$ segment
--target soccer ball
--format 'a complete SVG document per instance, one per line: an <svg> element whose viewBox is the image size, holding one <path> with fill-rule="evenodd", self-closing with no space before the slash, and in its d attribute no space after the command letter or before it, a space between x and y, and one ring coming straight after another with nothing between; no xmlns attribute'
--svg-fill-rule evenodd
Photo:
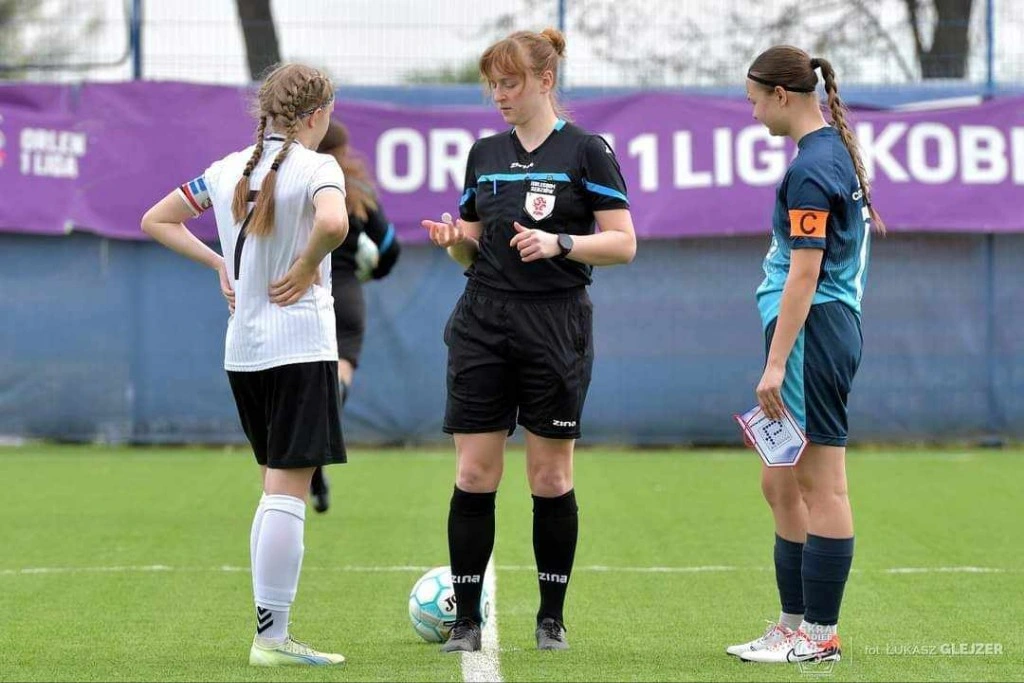
<svg viewBox="0 0 1024 683"><path fill-rule="evenodd" d="M452 584L450 567L442 566L430 570L417 580L409 596L408 611L413 628L423 640L433 643L441 643L447 639L456 618L456 600ZM485 586L482 591L480 610L485 625L490 611L490 597Z"/></svg>

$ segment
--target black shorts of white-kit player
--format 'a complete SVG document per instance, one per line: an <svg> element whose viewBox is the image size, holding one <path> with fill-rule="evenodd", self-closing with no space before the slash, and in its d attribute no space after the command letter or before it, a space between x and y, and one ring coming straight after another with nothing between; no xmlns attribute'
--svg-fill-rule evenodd
<svg viewBox="0 0 1024 683"><path fill-rule="evenodd" d="M258 464L277 469L305 468L347 462L340 421L340 403L337 376L337 362L318 361L283 365L253 372L227 372L244 432L252 447Z"/></svg>
<svg viewBox="0 0 1024 683"><path fill-rule="evenodd" d="M590 381L593 358L591 305L585 289L591 282L591 266L562 257L524 263L510 241L516 233L513 222L564 236L560 242L568 246L572 237L594 233L596 211L629 208L625 184L613 151L602 138L559 119L551 135L531 153L525 150L513 130L478 140L470 151L460 211L463 220L482 223L478 256L466 272L469 282L445 329L445 341L448 346L448 393L444 429L447 433L475 433L514 429L516 422L537 435L553 438L578 438L581 433L581 413Z"/></svg>

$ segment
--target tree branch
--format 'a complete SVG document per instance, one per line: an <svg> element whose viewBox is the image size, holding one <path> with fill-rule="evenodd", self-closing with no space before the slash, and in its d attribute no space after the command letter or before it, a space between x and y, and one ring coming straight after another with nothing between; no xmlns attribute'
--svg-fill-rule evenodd
<svg viewBox="0 0 1024 683"><path fill-rule="evenodd" d="M904 75L908 80L912 80L916 75L911 67L904 59L891 35L882 25L879 19L867 6L863 0L853 0L856 6L867 19L880 37L886 44L890 53L895 56L897 63ZM919 38L917 32L916 20L912 17L912 24L914 28L915 36L915 43L919 43ZM907 0L912 5L916 0Z"/></svg>
<svg viewBox="0 0 1024 683"><path fill-rule="evenodd" d="M909 22L911 27L914 40L915 54L920 64L925 53L918 23L917 0L905 0L909 18Z"/></svg>

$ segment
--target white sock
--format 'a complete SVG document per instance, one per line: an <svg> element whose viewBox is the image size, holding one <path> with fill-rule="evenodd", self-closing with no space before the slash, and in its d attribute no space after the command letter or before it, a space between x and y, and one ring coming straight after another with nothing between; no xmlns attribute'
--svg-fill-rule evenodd
<svg viewBox="0 0 1024 683"><path fill-rule="evenodd" d="M796 630L801 624L803 620L803 614L790 614L783 612L781 612L778 623L789 630Z"/></svg>
<svg viewBox="0 0 1024 683"><path fill-rule="evenodd" d="M831 625L815 624L804 621L800 625L800 630L807 634L811 639L817 643L824 643L837 633L837 625Z"/></svg>
<svg viewBox="0 0 1024 683"><path fill-rule="evenodd" d="M253 577L255 601L257 610L257 640L262 644L268 645L279 644L287 638L289 613L296 594L304 550L303 539L306 504L301 499L285 495L265 495L261 503L262 517L258 529L253 566Z"/></svg>
<svg viewBox="0 0 1024 683"><path fill-rule="evenodd" d="M254 515L250 536L250 555L251 567L255 567L256 556L259 534L265 508L263 506L264 499L266 498L266 494L262 494Z"/></svg>

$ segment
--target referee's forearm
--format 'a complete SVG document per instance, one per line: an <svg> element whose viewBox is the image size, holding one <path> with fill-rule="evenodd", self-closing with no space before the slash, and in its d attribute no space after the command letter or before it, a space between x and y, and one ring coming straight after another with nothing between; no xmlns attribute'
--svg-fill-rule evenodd
<svg viewBox="0 0 1024 683"><path fill-rule="evenodd" d="M583 263L594 266L604 266L630 263L636 255L636 240L633 234L616 230L610 230L591 235L573 236L574 244L568 258Z"/></svg>
<svg viewBox="0 0 1024 683"><path fill-rule="evenodd" d="M464 267L468 267L472 264L476 257L479 249L478 242L474 239L468 237L458 244L447 248L447 252L451 258Z"/></svg>

